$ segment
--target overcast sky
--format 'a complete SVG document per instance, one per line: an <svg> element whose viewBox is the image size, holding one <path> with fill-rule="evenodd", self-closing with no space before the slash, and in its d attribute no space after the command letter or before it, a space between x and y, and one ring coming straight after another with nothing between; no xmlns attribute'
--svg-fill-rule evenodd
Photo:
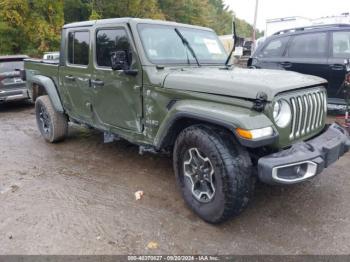
<svg viewBox="0 0 350 262"><path fill-rule="evenodd" d="M311 18L316 18L325 16L338 15L345 12L350 12L350 0L259 0L258 27L261 30L265 30L265 23L266 19L278 18L292 16L301 16ZM252 24L254 20L254 16L255 0L225 0L225 3L236 13L237 17L242 18Z"/></svg>

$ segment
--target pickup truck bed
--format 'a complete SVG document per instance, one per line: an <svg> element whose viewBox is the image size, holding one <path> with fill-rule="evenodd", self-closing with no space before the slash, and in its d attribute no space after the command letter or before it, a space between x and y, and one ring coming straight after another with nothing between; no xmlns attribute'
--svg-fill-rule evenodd
<svg viewBox="0 0 350 262"><path fill-rule="evenodd" d="M32 85L33 81L32 80L35 75L39 75L48 77L53 80L56 86L58 86L59 69L59 65L58 61L51 61L40 59L25 59L24 61L25 65L26 73L27 86L29 95L32 100L33 98L33 90Z"/></svg>
<svg viewBox="0 0 350 262"><path fill-rule="evenodd" d="M25 59L24 61L26 70L40 70L40 74L47 73L51 74L54 71L56 75L58 72L58 68L59 62L55 60L53 61L46 60L40 59Z"/></svg>

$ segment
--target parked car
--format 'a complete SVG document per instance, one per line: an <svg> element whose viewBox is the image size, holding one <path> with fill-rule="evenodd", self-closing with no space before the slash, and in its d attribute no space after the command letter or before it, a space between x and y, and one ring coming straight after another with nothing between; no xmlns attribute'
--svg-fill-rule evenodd
<svg viewBox="0 0 350 262"><path fill-rule="evenodd" d="M314 177L340 158L350 147L350 137L346 130L336 124L326 126L326 81L322 78L290 72L271 70L253 70L236 68L228 64L229 58L215 32L207 28L170 22L129 18L119 18L68 24L63 27L59 63L54 64L39 60L25 60L28 89L34 102L38 128L46 141L53 143L63 140L67 135L69 121L95 128L104 132L105 142L111 142L115 139L123 138L139 146L140 152L167 153L173 156L173 165L178 186L186 202L201 218L211 223L220 223L241 212L247 205L252 195L255 180L259 179L265 183L281 185L298 183Z"/></svg>
<svg viewBox="0 0 350 262"><path fill-rule="evenodd" d="M29 99L28 92L26 86L25 80L23 79L24 71L24 64L23 60L29 57L25 55L12 55L10 56L0 56L0 102L18 100L22 100Z"/></svg>
<svg viewBox="0 0 350 262"><path fill-rule="evenodd" d="M59 59L59 54L60 56L59 52L46 52L45 54L44 52L43 59L44 60L57 62Z"/></svg>
<svg viewBox="0 0 350 262"><path fill-rule="evenodd" d="M328 94L328 103L336 105L345 105L344 94L339 91L345 78L347 62L350 57L350 24L340 24L336 25L328 25L298 28L281 31L266 39L263 44L260 44L248 62L248 67L285 70L300 72L300 73L313 75L321 77L327 80L328 84L327 90Z"/></svg>

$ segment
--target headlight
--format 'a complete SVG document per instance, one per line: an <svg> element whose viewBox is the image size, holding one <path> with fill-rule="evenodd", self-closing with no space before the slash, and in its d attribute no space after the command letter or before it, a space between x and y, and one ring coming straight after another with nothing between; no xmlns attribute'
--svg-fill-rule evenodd
<svg viewBox="0 0 350 262"><path fill-rule="evenodd" d="M278 127L283 128L285 128L290 122L292 118L292 115L290 106L288 102L284 100L279 100L274 103L273 114L273 116L274 120Z"/></svg>

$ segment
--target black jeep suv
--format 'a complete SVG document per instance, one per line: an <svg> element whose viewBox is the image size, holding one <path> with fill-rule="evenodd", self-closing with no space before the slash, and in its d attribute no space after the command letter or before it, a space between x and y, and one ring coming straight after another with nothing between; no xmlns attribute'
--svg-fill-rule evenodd
<svg viewBox="0 0 350 262"><path fill-rule="evenodd" d="M328 80L329 84L328 89L328 97L329 108L332 109L332 105L345 105L344 94L341 89L346 75L350 70L350 24L339 24L335 25L325 25L308 27L291 29L278 32L266 39L256 50L248 61L248 67L287 70L318 76Z"/></svg>

